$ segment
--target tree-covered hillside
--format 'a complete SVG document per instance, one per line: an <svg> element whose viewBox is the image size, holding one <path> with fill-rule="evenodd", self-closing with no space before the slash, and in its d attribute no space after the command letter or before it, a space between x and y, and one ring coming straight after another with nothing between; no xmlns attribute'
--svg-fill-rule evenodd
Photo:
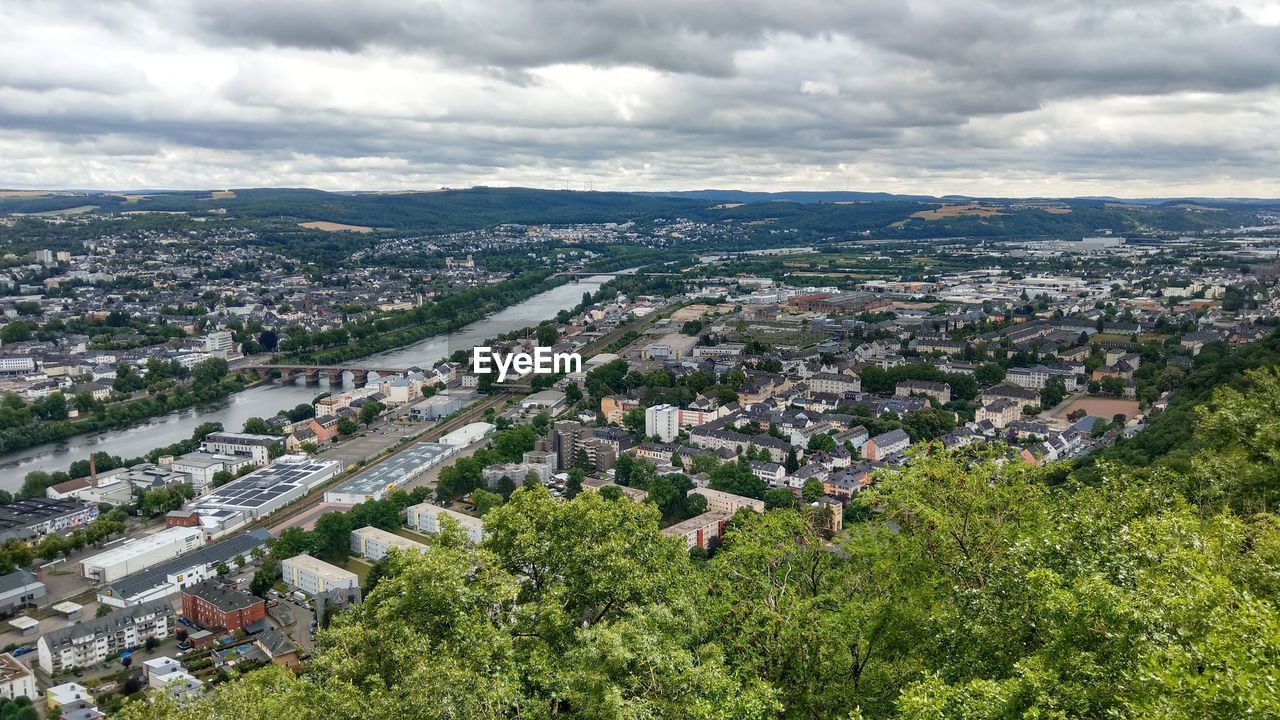
<svg viewBox="0 0 1280 720"><path fill-rule="evenodd" d="M0 199L0 212L45 212L91 205L104 214L143 211L181 211L199 213L221 208L229 220L318 220L399 231L441 233L493 227L500 224L553 224L635 222L646 228L658 220L684 219L742 225L761 243L798 244L872 236L885 239L921 239L964 236L998 238L1080 237L1108 229L1116 233L1181 232L1252 224L1255 212L1268 206L1224 202L1211 211L1202 205L1122 205L1096 200L1072 200L1046 204L1004 200L983 200L984 214L912 215L938 210L942 201L886 195L875 201L793 202L785 195L750 195L744 204L724 203L694 194L673 196L612 192L588 192L482 187L469 189L403 193L335 193L306 189L239 189L231 196L213 196L208 192L163 192L137 197L99 194Z"/></svg>
<svg viewBox="0 0 1280 720"><path fill-rule="evenodd" d="M1280 388L1274 369L1250 373L1243 392L1224 389L1194 416L1205 448L1189 473L1103 463L1088 485L1060 477L1062 468L1001 464L998 452L920 455L906 472L886 474L861 498L869 518L827 544L807 510L742 511L733 521L724 546L708 560L687 554L681 542L660 536L655 508L587 492L566 503L539 489L523 489L485 518L492 537L479 549L452 529L425 551L394 556L365 602L320 633L310 669L298 676L270 667L217 686L205 698L180 706L168 700L127 706L125 718L771 718L1228 718L1280 716L1280 521L1269 512L1280 489L1280 435L1274 427Z"/></svg>

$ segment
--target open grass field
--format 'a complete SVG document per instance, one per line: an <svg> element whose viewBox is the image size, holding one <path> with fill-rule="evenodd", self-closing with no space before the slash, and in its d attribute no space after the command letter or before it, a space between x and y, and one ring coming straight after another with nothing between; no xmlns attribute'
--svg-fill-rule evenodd
<svg viewBox="0 0 1280 720"><path fill-rule="evenodd" d="M401 527L394 532L396 535L419 543L428 544L432 539L428 536L407 528Z"/></svg>
<svg viewBox="0 0 1280 720"><path fill-rule="evenodd" d="M372 563L360 558L349 557L345 565L345 569L356 574L359 584L363 587L366 583L369 574L372 569Z"/></svg>
<svg viewBox="0 0 1280 720"><path fill-rule="evenodd" d="M932 210L924 210L912 213L911 217L920 218L927 220L937 220L952 217L967 216L988 217L1006 214L995 208L973 203L962 203L960 204L948 204Z"/></svg>
<svg viewBox="0 0 1280 720"><path fill-rule="evenodd" d="M373 228L368 226L361 226L344 224L325 221L313 221L300 223L299 226L304 228L321 230L327 232L345 232L368 233L373 232Z"/></svg>

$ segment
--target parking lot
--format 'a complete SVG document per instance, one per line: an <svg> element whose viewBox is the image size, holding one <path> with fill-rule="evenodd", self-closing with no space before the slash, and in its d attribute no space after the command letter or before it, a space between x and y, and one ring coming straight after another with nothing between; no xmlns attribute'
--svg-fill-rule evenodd
<svg viewBox="0 0 1280 720"><path fill-rule="evenodd" d="M349 468L368 458L379 454L400 441L403 435L416 432L422 428L411 425L387 424L381 423L355 437L345 440L336 446L324 450L319 456L328 459L342 461L344 468Z"/></svg>

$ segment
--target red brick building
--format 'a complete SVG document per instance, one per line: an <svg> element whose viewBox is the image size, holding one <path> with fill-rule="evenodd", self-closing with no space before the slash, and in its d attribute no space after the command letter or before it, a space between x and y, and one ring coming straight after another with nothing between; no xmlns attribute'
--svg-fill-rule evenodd
<svg viewBox="0 0 1280 720"><path fill-rule="evenodd" d="M184 617L205 628L221 628L232 631L241 629L253 622L265 619L266 613L264 600L220 584L215 580L207 580L182 590L182 608Z"/></svg>
<svg viewBox="0 0 1280 720"><path fill-rule="evenodd" d="M195 512L188 510L175 510L166 514L165 519L166 528L179 527L197 527L200 523L200 518Z"/></svg>

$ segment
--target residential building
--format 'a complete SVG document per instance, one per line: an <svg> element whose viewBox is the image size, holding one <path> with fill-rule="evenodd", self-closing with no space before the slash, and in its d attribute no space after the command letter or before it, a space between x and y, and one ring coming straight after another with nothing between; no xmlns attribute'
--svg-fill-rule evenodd
<svg viewBox="0 0 1280 720"><path fill-rule="evenodd" d="M350 540L352 553L368 560L376 562L386 556L390 549L425 551L426 546L417 542L372 526L367 526L353 531Z"/></svg>
<svg viewBox="0 0 1280 720"><path fill-rule="evenodd" d="M1002 429L1021 418L1023 405L1007 399L998 399L978 409L975 414L975 422L980 423L984 421L990 421L995 428Z"/></svg>
<svg viewBox="0 0 1280 720"><path fill-rule="evenodd" d="M732 517L730 513L720 512L707 512L663 529L660 534L670 537L681 537L685 542L686 548L691 549L695 547L707 549L718 545L725 526Z"/></svg>
<svg viewBox="0 0 1280 720"><path fill-rule="evenodd" d="M671 443L680 432L678 419L680 410L675 406L666 404L645 407L645 435L649 437L658 437L663 443Z"/></svg>
<svg viewBox="0 0 1280 720"><path fill-rule="evenodd" d="M814 374L806 380L812 393L824 393L838 395L848 392L861 392L861 380L856 374L832 373L824 373L820 372Z"/></svg>
<svg viewBox="0 0 1280 720"><path fill-rule="evenodd" d="M281 561L281 568L284 584L314 596L325 591L358 588L358 579L356 574L315 558L308 554L301 554Z"/></svg>
<svg viewBox="0 0 1280 720"><path fill-rule="evenodd" d="M183 616L203 627L232 631L241 630L255 623L266 620L265 602L260 598L247 594L211 578L183 589L181 593Z"/></svg>
<svg viewBox="0 0 1280 720"><path fill-rule="evenodd" d="M432 534L439 534L442 529L442 518L447 517L457 523L472 542L478 544L482 542L487 537L482 519L437 506L430 503L423 503L407 508L407 523L409 527L423 533Z"/></svg>
<svg viewBox="0 0 1280 720"><path fill-rule="evenodd" d="M0 655L0 698L11 700L20 697L25 697L30 700L38 699L37 688L34 675L30 669L15 659L13 655L7 652Z"/></svg>
<svg viewBox="0 0 1280 720"><path fill-rule="evenodd" d="M902 396L922 395L931 398L939 406L949 403L951 399L951 386L947 383L916 380L905 380L898 383L895 387L895 395Z"/></svg>
<svg viewBox="0 0 1280 720"><path fill-rule="evenodd" d="M688 490L688 494L696 494L701 495L707 499L707 512L723 512L731 516L744 506L762 514L765 509L764 501L708 488L695 488Z"/></svg>
<svg viewBox="0 0 1280 720"><path fill-rule="evenodd" d="M167 598L159 598L109 613L101 617L83 620L67 627L51 631L41 636L37 643L38 662L42 670L51 675L73 668L93 665L124 650L142 646L148 638L165 639L175 630L175 612Z"/></svg>
<svg viewBox="0 0 1280 720"><path fill-rule="evenodd" d="M911 440L905 431L898 429L878 435L867 440L862 449L862 458L873 461L881 461L893 455L900 453L908 448Z"/></svg>
<svg viewBox="0 0 1280 720"><path fill-rule="evenodd" d="M776 463L752 460L749 463L753 474L766 482L769 486L776 486L782 484L786 476L786 472L783 465Z"/></svg>
<svg viewBox="0 0 1280 720"><path fill-rule="evenodd" d="M201 450L206 453L238 456L251 458L257 465L266 465L270 460L271 449L281 443L284 439L274 436L248 433L216 432L205 436L201 445Z"/></svg>

